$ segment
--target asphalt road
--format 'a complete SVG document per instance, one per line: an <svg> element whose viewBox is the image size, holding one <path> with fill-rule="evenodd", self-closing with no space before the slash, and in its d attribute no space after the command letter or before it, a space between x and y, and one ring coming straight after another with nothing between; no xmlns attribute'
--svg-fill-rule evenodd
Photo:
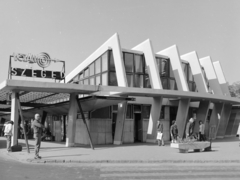
<svg viewBox="0 0 240 180"><path fill-rule="evenodd" d="M184 164L176 163L172 163L166 164L162 163L158 164L152 163L135 164L131 163L121 164L113 164L109 163L103 164L74 164L68 163L58 164L60 163L48 164L24 163L13 160L8 157L0 156L0 180L27 180L25 179L34 180L74 180L83 179L92 180L117 180L122 179L126 180L137 179L144 179L148 180L155 179L192 179L196 180L205 179L217 180L221 179L225 180L230 179L240 179L240 164L224 163L215 164L205 163L182 163Z"/></svg>

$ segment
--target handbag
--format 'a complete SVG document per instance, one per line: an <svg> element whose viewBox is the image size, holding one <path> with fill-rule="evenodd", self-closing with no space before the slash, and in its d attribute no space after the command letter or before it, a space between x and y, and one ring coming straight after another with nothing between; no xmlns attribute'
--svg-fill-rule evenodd
<svg viewBox="0 0 240 180"><path fill-rule="evenodd" d="M162 138L163 133L159 132L157 134L157 139L159 140L163 139Z"/></svg>

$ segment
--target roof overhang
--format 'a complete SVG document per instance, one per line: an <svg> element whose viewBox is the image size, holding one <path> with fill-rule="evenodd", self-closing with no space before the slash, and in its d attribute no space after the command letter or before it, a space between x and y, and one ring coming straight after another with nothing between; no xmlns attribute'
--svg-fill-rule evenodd
<svg viewBox="0 0 240 180"><path fill-rule="evenodd" d="M101 93L101 91L110 92L109 94L112 95L129 96L148 97L156 97L171 98L184 99L188 98L192 101L209 101L214 103L218 102L222 103L226 103L234 105L235 104L240 104L240 99L238 98L233 97L223 96L207 93L203 93L186 91L171 90L159 89L136 88L125 87L107 86L101 86L99 89Z"/></svg>
<svg viewBox="0 0 240 180"><path fill-rule="evenodd" d="M45 82L33 81L29 81L23 80L25 81L15 80L6 80L0 84L0 90L5 91L18 91L37 92L43 92L62 93L72 93L85 94L89 94L98 91L98 86L92 85L82 85L78 84L62 83Z"/></svg>

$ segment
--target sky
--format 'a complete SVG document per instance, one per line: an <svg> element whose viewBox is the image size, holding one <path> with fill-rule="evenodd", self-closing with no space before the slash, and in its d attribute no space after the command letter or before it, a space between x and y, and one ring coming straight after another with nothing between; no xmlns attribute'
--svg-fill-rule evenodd
<svg viewBox="0 0 240 180"><path fill-rule="evenodd" d="M213 62L220 61L227 81L231 84L236 81L240 81L240 63L239 59L240 47L240 0L123 0L25 0L0 0L0 83L8 78L9 58L13 53L38 54L41 52L47 52L53 58L57 58L66 62L66 75L70 72L113 35L118 32L120 39L121 47L129 50L149 38L152 43L154 52L158 52L171 46L176 44L181 55L194 51L196 51L199 58L210 56Z"/></svg>

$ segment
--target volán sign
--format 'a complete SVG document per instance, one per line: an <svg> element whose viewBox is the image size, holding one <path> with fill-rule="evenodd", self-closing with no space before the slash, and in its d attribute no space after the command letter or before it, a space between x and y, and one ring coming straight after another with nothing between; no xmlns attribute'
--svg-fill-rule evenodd
<svg viewBox="0 0 240 180"><path fill-rule="evenodd" d="M13 76L30 77L45 78L49 78L57 80L60 80L65 79L65 63L66 62L58 60L49 58L51 57L46 53L43 52L37 55L28 54L16 53L12 56L10 56L10 69L9 74L10 78ZM17 62L24 63L32 64L36 63L37 64L39 68L35 69L31 68L31 69L26 68L22 68L15 66L13 67L14 62L17 63ZM45 68L48 68L53 62L56 63L62 63L63 65L61 71L46 70ZM11 61L14 60L13 62Z"/></svg>

